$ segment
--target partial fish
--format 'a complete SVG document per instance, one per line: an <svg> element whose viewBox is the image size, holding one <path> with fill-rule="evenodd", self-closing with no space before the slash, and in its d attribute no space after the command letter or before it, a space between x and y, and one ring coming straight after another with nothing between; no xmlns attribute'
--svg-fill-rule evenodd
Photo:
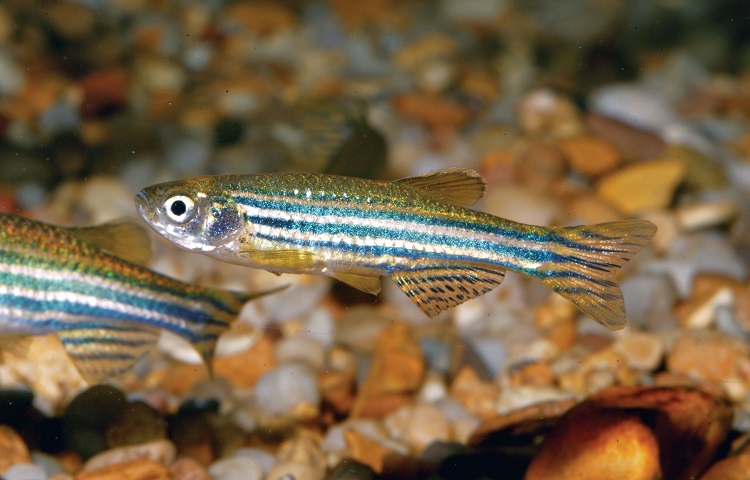
<svg viewBox="0 0 750 480"><path fill-rule="evenodd" d="M212 176L162 184L143 189L135 199L141 215L156 231L178 245L232 263L265 269L277 273L313 273L329 275L359 289L376 295L380 290L380 276L389 275L428 317L492 290L502 282L506 268L537 278L609 329L620 329L626 324L623 297L615 278L616 271L645 245L657 230L649 221L634 220L575 227L544 227L527 225L468 209L484 195L485 185L480 175L471 170L454 168L389 182L315 174L276 174Z"/></svg>
<svg viewBox="0 0 750 480"><path fill-rule="evenodd" d="M0 214L0 343L13 349L15 343L24 341L27 336L53 333L57 335L84 378L91 382L98 382L122 373L131 367L156 344L161 329L169 330L189 340L201 355L210 369L217 337L226 330L246 302L267 293L246 294L203 288L157 274L133 262L146 263L151 255L147 230L130 220L114 222L95 227L63 228L12 215Z"/></svg>

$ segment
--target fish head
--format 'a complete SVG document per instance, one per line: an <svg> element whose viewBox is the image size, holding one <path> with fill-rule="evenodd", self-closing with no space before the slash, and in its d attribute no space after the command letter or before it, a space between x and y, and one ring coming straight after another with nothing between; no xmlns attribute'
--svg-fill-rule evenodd
<svg viewBox="0 0 750 480"><path fill-rule="evenodd" d="M235 204L223 193L212 188L210 179L198 179L159 184L145 188L136 195L135 200L138 211L145 221L157 232L172 242L188 250L202 252L210 252L236 241L243 231L243 224L240 213Z"/></svg>

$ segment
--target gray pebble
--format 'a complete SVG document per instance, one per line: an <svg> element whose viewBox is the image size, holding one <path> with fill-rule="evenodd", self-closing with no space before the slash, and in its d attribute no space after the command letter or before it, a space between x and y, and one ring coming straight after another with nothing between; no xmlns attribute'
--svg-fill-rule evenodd
<svg viewBox="0 0 750 480"><path fill-rule="evenodd" d="M265 411L275 415L283 415L296 406L304 402L315 405L320 402L320 394L315 373L308 365L292 363L280 366L264 374L258 381L255 387L255 396L259 406Z"/></svg>
<svg viewBox="0 0 750 480"><path fill-rule="evenodd" d="M16 464L7 469L3 474L3 480L47 480L48 475L44 468L40 466L31 464L19 463L21 464Z"/></svg>

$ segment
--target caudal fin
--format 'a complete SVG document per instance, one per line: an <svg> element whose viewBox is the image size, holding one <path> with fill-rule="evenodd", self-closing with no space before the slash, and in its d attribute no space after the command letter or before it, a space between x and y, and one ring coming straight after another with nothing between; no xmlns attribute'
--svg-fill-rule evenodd
<svg viewBox="0 0 750 480"><path fill-rule="evenodd" d="M237 317L244 304L255 299L283 290L288 287L285 285L280 287L260 292L248 294L222 290L213 290L213 300L211 308L206 312L212 321L203 320L195 323L198 327L193 332L192 344L201 356L210 372L212 372L212 362L218 337L222 334Z"/></svg>
<svg viewBox="0 0 750 480"><path fill-rule="evenodd" d="M554 241L558 245L554 253L557 255L538 272L542 281L560 295L570 300L584 312L608 328L614 330L623 328L626 324L626 320L623 296L615 277L617 270L637 253L653 236L658 228L652 223L645 220L631 220L586 226L557 228L553 230Z"/></svg>

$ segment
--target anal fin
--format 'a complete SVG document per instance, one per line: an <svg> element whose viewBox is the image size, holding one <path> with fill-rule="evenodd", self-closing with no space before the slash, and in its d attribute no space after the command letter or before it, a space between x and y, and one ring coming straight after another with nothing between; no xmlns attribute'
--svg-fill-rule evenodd
<svg viewBox="0 0 750 480"><path fill-rule="evenodd" d="M504 278L504 271L491 269L475 266L449 266L444 267L432 267L396 272L391 276L405 294L429 317L434 317L442 311L460 304L488 292L500 284Z"/></svg>
<svg viewBox="0 0 750 480"><path fill-rule="evenodd" d="M79 325L74 323L68 328L57 333L68 354L85 380L91 383L97 383L119 375L131 368L149 351L155 346L159 338L160 333L158 329L145 326L136 326L126 323L118 323L94 320L90 322L83 322Z"/></svg>
<svg viewBox="0 0 750 480"><path fill-rule="evenodd" d="M333 275L334 278L348 285L361 291L375 295L379 294L381 289L381 281L379 276L371 276L347 273L338 273Z"/></svg>
<svg viewBox="0 0 750 480"><path fill-rule="evenodd" d="M305 270L319 263L317 255L315 253L302 250L262 250L246 248L240 248L240 254L251 260L264 266L268 270L277 274L281 271L286 270Z"/></svg>

